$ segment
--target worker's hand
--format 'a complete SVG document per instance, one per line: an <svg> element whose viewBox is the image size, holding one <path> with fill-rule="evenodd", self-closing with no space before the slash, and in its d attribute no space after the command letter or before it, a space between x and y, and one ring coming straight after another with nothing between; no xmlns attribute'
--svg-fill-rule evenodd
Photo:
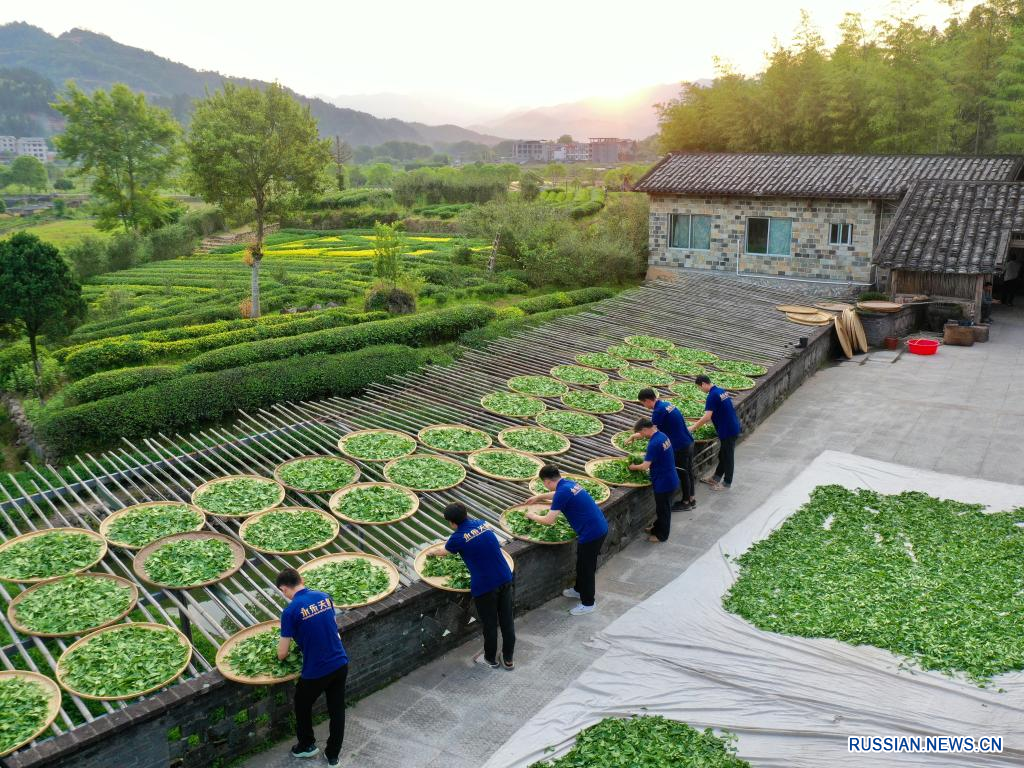
<svg viewBox="0 0 1024 768"><path fill-rule="evenodd" d="M628 469L632 471L638 471L642 469L642 465L640 464L630 464L629 466L628 464Z"/></svg>
<svg viewBox="0 0 1024 768"><path fill-rule="evenodd" d="M446 556L451 553L449 553L443 544L439 544L427 550L427 556Z"/></svg>
<svg viewBox="0 0 1024 768"><path fill-rule="evenodd" d="M540 499L540 495L533 495L522 504L525 506L531 505L539 503ZM527 516L531 513L527 512Z"/></svg>
<svg viewBox="0 0 1024 768"><path fill-rule="evenodd" d="M633 433L625 442L627 445L641 438L643 436L639 433Z"/></svg>
<svg viewBox="0 0 1024 768"><path fill-rule="evenodd" d="M537 522L541 517L532 511L528 510L525 512L525 516L530 520Z"/></svg>

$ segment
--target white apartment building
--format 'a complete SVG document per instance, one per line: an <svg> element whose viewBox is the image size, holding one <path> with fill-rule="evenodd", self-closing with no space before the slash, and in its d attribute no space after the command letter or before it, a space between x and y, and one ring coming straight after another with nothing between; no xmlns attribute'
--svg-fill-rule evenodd
<svg viewBox="0 0 1024 768"><path fill-rule="evenodd" d="M38 137L25 137L16 139L15 150L15 154L19 156L27 155L34 157L42 162L46 162L48 158L48 151L45 139Z"/></svg>

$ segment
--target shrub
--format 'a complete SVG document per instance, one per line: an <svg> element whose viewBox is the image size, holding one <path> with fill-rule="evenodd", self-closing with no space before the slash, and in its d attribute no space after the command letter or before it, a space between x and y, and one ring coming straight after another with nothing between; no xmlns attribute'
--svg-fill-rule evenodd
<svg viewBox="0 0 1024 768"><path fill-rule="evenodd" d="M474 252L470 246L463 244L456 247L452 252L451 260L453 264L460 265L471 265L474 257Z"/></svg>
<svg viewBox="0 0 1024 768"><path fill-rule="evenodd" d="M495 310L477 304L458 307L362 324L346 328L336 328L284 338L245 343L204 353L184 365L185 370L191 372L220 370L317 351L332 353L351 351L373 345L391 343L424 346L453 340L466 331L486 324L495 317Z"/></svg>
<svg viewBox="0 0 1024 768"><path fill-rule="evenodd" d="M395 287L378 286L367 292L364 309L369 312L382 310L394 315L407 315L416 311L416 296L410 291Z"/></svg>
<svg viewBox="0 0 1024 768"><path fill-rule="evenodd" d="M108 271L109 267L108 254L106 244L97 237L89 235L64 248L63 255L70 262L77 279L81 281Z"/></svg>
<svg viewBox="0 0 1024 768"><path fill-rule="evenodd" d="M145 239L136 233L123 232L114 235L107 243L107 259L109 269L113 271L127 269L144 261L146 257Z"/></svg>
<svg viewBox="0 0 1024 768"><path fill-rule="evenodd" d="M74 183L70 179L62 178L55 181L53 185L56 190L65 191L74 190Z"/></svg>
<svg viewBox="0 0 1024 768"><path fill-rule="evenodd" d="M0 384L6 381L16 368L32 360L30 345L27 341L18 341L0 348ZM38 348L39 355L42 359L46 354L42 348Z"/></svg>
<svg viewBox="0 0 1024 768"><path fill-rule="evenodd" d="M140 366L101 372L72 383L65 387L62 393L66 405L73 405L98 400L131 391L179 376L180 372L178 366Z"/></svg>
<svg viewBox="0 0 1024 768"><path fill-rule="evenodd" d="M194 251L197 244L198 237L192 228L183 223L165 225L150 233L148 237L149 253L150 259L154 261L167 260L189 255Z"/></svg>
<svg viewBox="0 0 1024 768"><path fill-rule="evenodd" d="M32 362L26 362L15 367L8 376L4 385L6 389L17 392L23 395L29 395L36 391L34 367ZM44 394L53 391L59 382L61 374L60 364L53 358L47 357L40 360L40 380L41 388Z"/></svg>
<svg viewBox="0 0 1024 768"><path fill-rule="evenodd" d="M867 291L862 293L858 297L858 301L889 301L890 297L888 294L876 291Z"/></svg>
<svg viewBox="0 0 1024 768"><path fill-rule="evenodd" d="M374 346L344 354L314 354L213 372L184 376L127 393L43 413L36 424L38 435L53 455L66 457L75 452L114 442L120 438L137 438L159 431L172 432L223 419L238 411L258 409L282 401L353 395L390 375L411 371L420 365L421 354L407 346Z"/></svg>
<svg viewBox="0 0 1024 768"><path fill-rule="evenodd" d="M216 208L206 208L206 209L186 212L180 219L180 223L188 227L198 237L204 237L227 228L227 223L223 212Z"/></svg>
<svg viewBox="0 0 1024 768"><path fill-rule="evenodd" d="M602 287L590 287L567 292L558 292L521 300L516 305L519 309L528 314L543 312L559 308L564 308L608 298L615 294L614 290Z"/></svg>

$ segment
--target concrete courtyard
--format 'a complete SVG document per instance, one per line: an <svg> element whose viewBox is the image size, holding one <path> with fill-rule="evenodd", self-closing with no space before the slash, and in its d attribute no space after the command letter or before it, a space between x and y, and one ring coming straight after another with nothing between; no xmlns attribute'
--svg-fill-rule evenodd
<svg viewBox="0 0 1024 768"><path fill-rule="evenodd" d="M609 561L598 573L598 613L576 619L568 615L569 600L556 599L517 620L516 670L510 673L471 666L470 658L480 649L476 639L350 707L341 765L366 768L478 768L518 728L584 670L601 652L588 643L603 627L679 575L714 542L775 491L788 483L823 450L832 449L935 471L1007 482L1024 482L1024 455L1019 442L1024 430L1024 310L996 309L990 342L968 348L942 347L934 357L879 351L821 369L737 447L736 485L727 493L713 493L701 486L697 511L674 515L671 540L663 545L637 541ZM248 768L275 768L294 765L287 741L246 761ZM326 722L316 729L321 747L326 737Z"/></svg>

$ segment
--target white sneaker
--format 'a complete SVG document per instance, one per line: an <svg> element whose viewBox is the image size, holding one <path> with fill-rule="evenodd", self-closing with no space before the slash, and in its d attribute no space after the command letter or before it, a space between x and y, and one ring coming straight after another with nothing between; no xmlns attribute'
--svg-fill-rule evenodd
<svg viewBox="0 0 1024 768"><path fill-rule="evenodd" d="M562 596L566 598L579 600L581 594L574 588L568 588L562 591Z"/></svg>
<svg viewBox="0 0 1024 768"><path fill-rule="evenodd" d="M594 612L596 609L596 604L588 606L586 606L581 603L569 610L570 615L576 616L588 614Z"/></svg>

